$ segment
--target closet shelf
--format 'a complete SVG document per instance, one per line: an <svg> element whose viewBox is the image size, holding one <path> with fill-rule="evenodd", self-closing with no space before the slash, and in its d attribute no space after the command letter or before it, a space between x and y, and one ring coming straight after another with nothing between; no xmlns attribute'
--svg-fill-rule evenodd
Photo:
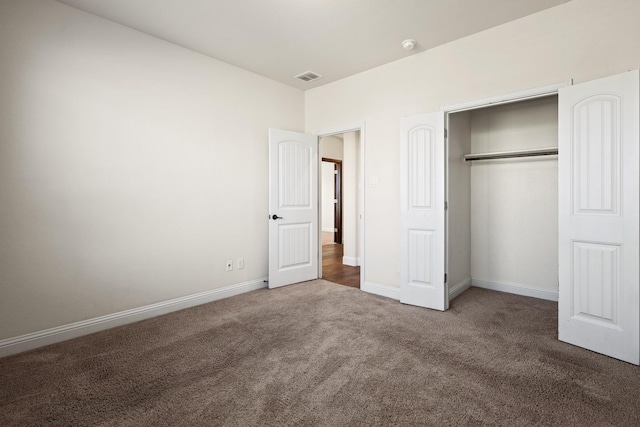
<svg viewBox="0 0 640 427"><path fill-rule="evenodd" d="M483 160L502 159L507 158L528 157L537 156L558 155L558 147L550 147L548 148L532 149L526 150L508 151L485 153L468 154L463 156L465 161Z"/></svg>

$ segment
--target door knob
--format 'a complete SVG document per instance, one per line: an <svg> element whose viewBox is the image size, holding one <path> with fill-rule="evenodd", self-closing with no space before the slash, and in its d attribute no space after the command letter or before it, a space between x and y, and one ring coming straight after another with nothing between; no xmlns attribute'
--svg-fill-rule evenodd
<svg viewBox="0 0 640 427"><path fill-rule="evenodd" d="M283 217L280 217L275 214L273 216L272 214L272 219L275 220L279 219L283 219Z"/></svg>

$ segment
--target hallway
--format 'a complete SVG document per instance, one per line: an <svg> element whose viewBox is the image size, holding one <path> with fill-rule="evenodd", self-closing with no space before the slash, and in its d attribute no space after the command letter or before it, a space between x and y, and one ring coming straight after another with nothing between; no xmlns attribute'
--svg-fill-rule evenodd
<svg viewBox="0 0 640 427"><path fill-rule="evenodd" d="M356 288L360 288L360 267L347 266L342 263L343 251L343 245L332 242L332 233L322 232L322 278L329 281L343 285Z"/></svg>

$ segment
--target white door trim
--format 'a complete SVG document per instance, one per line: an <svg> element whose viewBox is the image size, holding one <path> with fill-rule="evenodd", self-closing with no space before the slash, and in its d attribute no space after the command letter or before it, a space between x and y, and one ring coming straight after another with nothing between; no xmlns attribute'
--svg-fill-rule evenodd
<svg viewBox="0 0 640 427"><path fill-rule="evenodd" d="M366 188L365 181L365 139L366 134L365 129L365 121L347 126L332 128L320 131L310 132L319 138L356 131L360 131L360 170L359 179L360 187L358 191L359 197L360 214L359 229L360 269L360 287L361 291L365 281L365 228L365 192ZM319 277L322 277L322 244L321 227L319 227L318 234L318 242L319 246L318 257L319 257L318 264ZM319 197L318 204L319 215L321 214L322 204L321 196ZM318 180L319 185L318 194L321 195L321 179ZM320 169L322 160L319 152L318 157L320 164Z"/></svg>
<svg viewBox="0 0 640 427"><path fill-rule="evenodd" d="M444 111L447 115L451 113L459 112L503 104L518 102L524 100L554 95L558 93L559 89L573 84L572 80L560 82L544 86L536 87L510 93L498 95L441 107L439 111Z"/></svg>

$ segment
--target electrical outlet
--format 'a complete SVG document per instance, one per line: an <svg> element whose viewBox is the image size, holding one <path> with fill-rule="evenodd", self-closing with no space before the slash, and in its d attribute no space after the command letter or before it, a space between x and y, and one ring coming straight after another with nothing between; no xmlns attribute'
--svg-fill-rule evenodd
<svg viewBox="0 0 640 427"><path fill-rule="evenodd" d="M233 269L233 264L232 260L227 260L226 263L226 271L232 271Z"/></svg>
<svg viewBox="0 0 640 427"><path fill-rule="evenodd" d="M239 269L243 269L244 267L244 259L242 258L238 258L237 261L237 268Z"/></svg>

